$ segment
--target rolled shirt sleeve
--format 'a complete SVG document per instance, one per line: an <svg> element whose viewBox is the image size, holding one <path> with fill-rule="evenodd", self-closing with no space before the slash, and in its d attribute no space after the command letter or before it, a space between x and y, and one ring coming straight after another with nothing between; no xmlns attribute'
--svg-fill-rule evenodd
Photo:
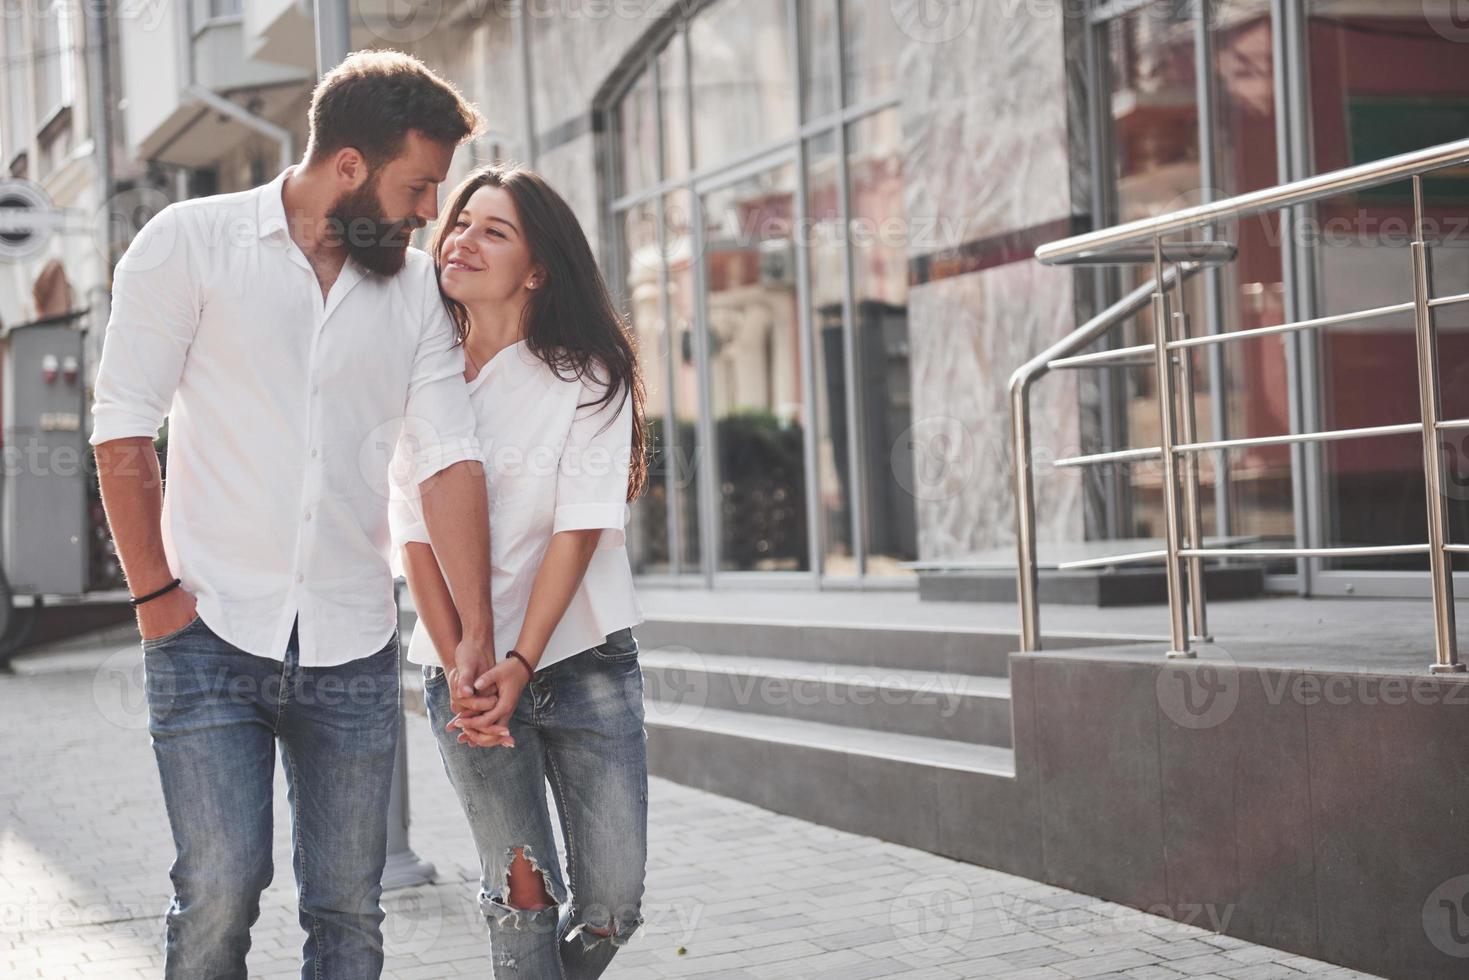
<svg viewBox="0 0 1469 980"><path fill-rule="evenodd" d="M423 516L419 486L413 482L393 480L390 484L390 492L388 513L391 544L390 551L390 566L394 577L404 576L403 552L407 545L414 542L430 544L430 540Z"/></svg>
<svg viewBox="0 0 1469 980"><path fill-rule="evenodd" d="M416 486L452 464L463 461L483 462L481 448L475 434L475 419L463 375L464 363L460 348L456 346L453 325L444 307L430 266L428 272L421 337L417 349L405 405L405 422L397 450L398 466L395 470L395 484L400 475Z"/></svg>
<svg viewBox="0 0 1469 980"><path fill-rule="evenodd" d="M150 220L136 236L115 269L110 312L94 393L92 445L133 437L156 438L163 421L170 410L199 321L197 282L193 272L186 230L177 205L170 205Z"/></svg>
<svg viewBox="0 0 1469 980"><path fill-rule="evenodd" d="M610 548L624 545L628 514L627 497L631 456L633 415L631 394L625 389L604 405L597 405L606 389L604 384L585 382L561 458L557 479L553 533L571 530L603 529L597 547Z"/></svg>

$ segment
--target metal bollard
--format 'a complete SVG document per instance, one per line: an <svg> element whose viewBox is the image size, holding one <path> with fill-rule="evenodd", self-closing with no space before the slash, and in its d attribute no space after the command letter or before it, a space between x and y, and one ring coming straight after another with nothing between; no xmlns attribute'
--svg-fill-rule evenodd
<svg viewBox="0 0 1469 980"><path fill-rule="evenodd" d="M388 891L432 883L436 877L436 870L433 865L419 858L412 850L409 841L409 785L407 759L406 719L400 713L399 720L400 728L397 757L393 773L390 799L387 817L387 858L382 878L382 889ZM394 592L395 610L397 606L401 586L395 582ZM402 669L405 643L400 642L400 674Z"/></svg>

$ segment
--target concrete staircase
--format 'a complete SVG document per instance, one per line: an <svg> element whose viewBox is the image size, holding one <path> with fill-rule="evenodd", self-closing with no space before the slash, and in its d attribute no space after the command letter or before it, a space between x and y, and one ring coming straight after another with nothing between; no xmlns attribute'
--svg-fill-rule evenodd
<svg viewBox="0 0 1469 980"><path fill-rule="evenodd" d="M1017 644L1013 631L913 625L891 627L803 621L758 620L707 611L689 616L655 612L637 629L643 670L651 773L827 825L943 853L954 853L939 813L939 796L961 781L967 793L1010 795L1016 772L1007 657ZM1099 645L1097 637L1047 637L1048 649Z"/></svg>

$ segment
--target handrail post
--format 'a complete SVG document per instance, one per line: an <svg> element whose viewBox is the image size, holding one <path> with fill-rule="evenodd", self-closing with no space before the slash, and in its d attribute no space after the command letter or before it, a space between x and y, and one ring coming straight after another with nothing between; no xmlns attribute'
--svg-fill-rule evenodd
<svg viewBox="0 0 1469 980"><path fill-rule="evenodd" d="M1034 511L1034 494L1029 396L1030 379L1018 377L1012 381L1010 390L1015 502L1015 525L1018 555L1017 578L1017 599L1021 616L1020 650L1025 653L1041 650L1038 601L1038 576Z"/></svg>
<svg viewBox="0 0 1469 980"><path fill-rule="evenodd" d="M1184 510L1188 544L1191 549L1204 548L1200 501L1199 452L1185 453L1182 463ZM1208 632L1203 557L1192 556L1188 559L1191 641L1204 643L1213 642ZM1179 422L1183 444L1196 442L1196 416L1191 354L1188 348L1180 348L1178 352L1179 370L1178 395L1180 403ZM1181 340L1190 338L1190 331L1186 297L1186 278L1180 272L1176 278L1178 308L1172 319L1174 337Z"/></svg>
<svg viewBox="0 0 1469 980"><path fill-rule="evenodd" d="M1174 396L1168 344L1170 318L1170 292L1164 276L1162 236L1153 237L1155 290L1152 297L1152 305L1156 379L1160 426L1160 442L1162 465L1162 489L1165 528L1166 578L1170 617L1170 641L1169 658L1188 658L1193 656L1188 639L1181 585L1180 548L1180 514L1173 421Z"/></svg>
<svg viewBox="0 0 1469 980"><path fill-rule="evenodd" d="M1051 370L1052 364L1099 340L1115 327L1156 301L1159 290L1171 290L1173 280L1165 276L1138 285L1133 290L1058 341L1034 356L1012 374L1009 387L1010 401L1011 445L1013 453L1017 555L1017 601L1021 618L1020 649L1024 652L1039 651L1042 643L1039 627L1037 545L1030 395L1032 384ZM1169 274L1179 278L1194 274L1200 266L1189 261Z"/></svg>
<svg viewBox="0 0 1469 980"><path fill-rule="evenodd" d="M1451 557L1446 551L1448 517L1444 496L1443 457L1440 441L1441 404L1436 332L1430 301L1432 297L1431 274L1424 231L1424 210L1422 176L1416 173L1412 179L1416 239L1411 245L1414 281L1415 330L1424 459L1431 591L1433 605L1436 660L1430 669L1434 673L1462 673L1466 667L1458 660Z"/></svg>

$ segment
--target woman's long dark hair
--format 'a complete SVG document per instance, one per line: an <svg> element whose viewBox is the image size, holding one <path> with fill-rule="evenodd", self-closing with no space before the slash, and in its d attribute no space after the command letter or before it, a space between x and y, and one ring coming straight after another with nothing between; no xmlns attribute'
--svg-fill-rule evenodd
<svg viewBox="0 0 1469 980"><path fill-rule="evenodd" d="M470 197L481 187L498 187L510 194L519 215L521 230L534 261L544 270L544 282L531 296L525 311L524 335L529 349L565 381L589 378L607 386L602 399L578 407L605 406L620 395L632 398L633 430L629 475L628 501L633 501L642 493L647 479L646 436L644 414L645 393L632 336L617 310L580 224L567 202L537 173L516 165L496 165L475 170L451 192L429 246L437 271L442 272L442 247ZM444 296L460 342L467 340L471 327L466 307ZM600 363L610 372L610 378L598 378L593 365Z"/></svg>

